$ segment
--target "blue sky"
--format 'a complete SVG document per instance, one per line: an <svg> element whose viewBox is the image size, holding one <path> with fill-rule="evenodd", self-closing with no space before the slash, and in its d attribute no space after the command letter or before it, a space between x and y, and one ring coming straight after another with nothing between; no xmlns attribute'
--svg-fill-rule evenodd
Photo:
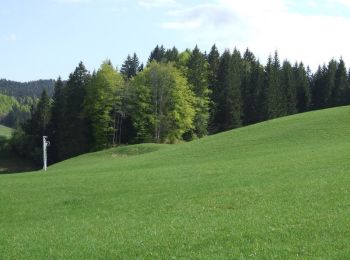
<svg viewBox="0 0 350 260"><path fill-rule="evenodd" d="M197 44L202 51L209 50L214 42L221 51L227 48L233 49L236 45L242 52L248 46L262 62L266 61L268 55L277 49L282 59L286 58L293 62L301 60L315 70L317 65L342 56L348 66L350 65L350 38L348 31L350 27L350 0L214 0L208 1L184 0L14 0L8 1L0 0L0 78L22 81L62 77L66 79L81 59L90 71L98 68L103 60L110 58L115 66L120 66L128 54L136 52L142 61L146 61L149 54L157 43L169 48L175 45L181 51L187 48L192 48Z"/></svg>

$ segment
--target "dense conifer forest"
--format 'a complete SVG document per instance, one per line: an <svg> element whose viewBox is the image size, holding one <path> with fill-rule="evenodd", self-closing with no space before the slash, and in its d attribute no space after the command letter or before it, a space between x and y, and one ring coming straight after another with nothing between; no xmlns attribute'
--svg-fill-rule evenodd
<svg viewBox="0 0 350 260"><path fill-rule="evenodd" d="M349 74L343 60L332 59L328 64L320 65L314 73L301 62L292 64L289 60L280 61L277 51L270 57L264 66L248 48L243 54L237 48L232 51L226 49L221 55L214 44L209 53L201 52L198 47L180 52L175 48L167 49L162 46L156 46L145 65L141 64L136 54L128 55L120 70L116 69L109 60L104 61L97 71L89 72L81 61L65 82L58 78L55 82L52 94L49 89L36 87L35 91L42 91L39 101L31 104L30 117L15 132L11 140L11 149L21 156L29 158L39 163L41 157L42 135L48 135L52 145L49 149L49 157L51 164L86 152L98 150L117 145L147 142L170 143L193 140L204 136L279 117L307 111L350 104ZM18 90L19 96L27 92L9 87L6 95Z"/></svg>

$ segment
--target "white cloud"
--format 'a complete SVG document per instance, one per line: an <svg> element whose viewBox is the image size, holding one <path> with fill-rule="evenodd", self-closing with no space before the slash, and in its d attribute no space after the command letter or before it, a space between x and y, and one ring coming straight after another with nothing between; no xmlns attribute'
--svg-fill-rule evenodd
<svg viewBox="0 0 350 260"><path fill-rule="evenodd" d="M350 28L350 17L344 17L309 15L294 13L288 10L288 0L218 0L210 4L203 4L169 13L169 20L161 25L164 29L174 29L182 31L186 34L185 39L193 45L196 43L207 46L215 43L222 48L232 48L236 46L243 51L248 46L264 63L268 55L277 49L282 59L287 58L291 61L302 61L314 69L320 64L328 61L332 58L339 58L343 56L350 66L350 48L348 48L349 37L347 35L347 28ZM338 0L336 1L349 3L349 0Z"/></svg>
<svg viewBox="0 0 350 260"><path fill-rule="evenodd" d="M176 4L176 1L174 0L141 0L137 2L139 3L138 4L143 7L150 8L156 8L160 7L169 6Z"/></svg>
<svg viewBox="0 0 350 260"><path fill-rule="evenodd" d="M11 34L4 37L3 39L7 42L16 42L17 38L16 34L15 33L11 33Z"/></svg>

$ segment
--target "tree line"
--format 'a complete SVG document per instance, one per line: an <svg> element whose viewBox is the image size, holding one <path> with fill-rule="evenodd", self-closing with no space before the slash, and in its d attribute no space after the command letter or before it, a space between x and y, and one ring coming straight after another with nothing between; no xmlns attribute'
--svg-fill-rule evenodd
<svg viewBox="0 0 350 260"><path fill-rule="evenodd" d="M137 54L129 55L118 71L109 60L105 61L97 71L89 72L81 61L65 83L59 77L55 84L52 99L44 90L37 105L32 108L30 117L15 133L11 141L11 148L20 155L40 162L41 155L42 135L48 135L52 145L49 150L49 157L52 162L60 161L86 152L98 150L115 145L147 142L172 143L184 140L190 140L262 121L306 111L350 104L350 77L343 60L332 60L326 65L320 66L314 74L302 62L292 64L287 60L280 62L277 52L268 58L267 65L263 65L248 48L242 55L236 48L232 52L226 49L221 55L214 44L208 54L201 52L197 46L192 50L188 49L180 53L176 48L166 49L162 46L156 46L150 55L146 65L140 64Z"/></svg>

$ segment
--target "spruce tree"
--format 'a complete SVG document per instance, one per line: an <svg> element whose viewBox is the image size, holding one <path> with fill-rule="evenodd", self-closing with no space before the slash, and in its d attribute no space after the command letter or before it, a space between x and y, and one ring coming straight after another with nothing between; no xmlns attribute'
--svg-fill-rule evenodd
<svg viewBox="0 0 350 260"><path fill-rule="evenodd" d="M192 52L188 62L187 69L187 75L188 81L196 97L196 113L194 121L194 134L199 137L202 137L207 134L208 123L209 117L209 95L210 93L208 87L208 64L204 56L200 51L196 45Z"/></svg>
<svg viewBox="0 0 350 260"><path fill-rule="evenodd" d="M266 81L265 85L266 105L266 119L270 119L286 115L286 103L285 96L283 92L281 81L281 76L280 70L281 72L280 64L277 51L276 51L273 59L269 56L266 68Z"/></svg>
<svg viewBox="0 0 350 260"><path fill-rule="evenodd" d="M309 110L311 101L311 94L310 83L308 73L305 69L303 63L299 63L299 65L296 63L293 68L293 72L296 83L297 97L297 111L300 112L304 112Z"/></svg>
<svg viewBox="0 0 350 260"><path fill-rule="evenodd" d="M209 111L209 124L208 128L210 133L214 133L216 128L214 120L216 108L216 105L218 101L218 72L220 60L220 54L215 44L212 47L210 52L207 57L208 63L209 64L208 71L208 87L210 91L210 99L211 101Z"/></svg>
<svg viewBox="0 0 350 260"><path fill-rule="evenodd" d="M247 48L243 56L242 65L242 76L241 89L243 108L243 124L246 125L250 123L251 121L253 107L255 106L253 98L254 92L254 87L256 86L252 86L252 72L255 60L254 54L250 52Z"/></svg>
<svg viewBox="0 0 350 260"><path fill-rule="evenodd" d="M331 107L333 103L333 99L334 95L333 94L335 90L335 84L337 67L337 63L333 58L329 63L326 72L325 83L323 88L322 95L323 99L324 107Z"/></svg>
<svg viewBox="0 0 350 260"><path fill-rule="evenodd" d="M64 93L64 85L60 77L59 77L55 83L54 90L53 101L51 111L51 118L50 125L49 130L50 128L49 134L48 134L52 144L49 150L49 159L54 162L62 160L60 156L62 154L62 150L64 150L64 144L63 137L62 133L64 132L64 110L66 101Z"/></svg>
<svg viewBox="0 0 350 260"><path fill-rule="evenodd" d="M325 108L326 106L326 101L324 95L325 91L324 91L326 83L326 77L327 69L325 65L321 66L323 67L319 66L316 72L312 75L311 80L312 101L312 109L316 110L317 109Z"/></svg>
<svg viewBox="0 0 350 260"><path fill-rule="evenodd" d="M135 52L132 57L129 54L122 65L122 66L120 71L122 75L124 75L125 78L129 79L135 76L141 69L138 57L137 56Z"/></svg>
<svg viewBox="0 0 350 260"><path fill-rule="evenodd" d="M91 140L89 125L83 113L83 105L86 93L86 89L91 79L91 76L81 61L72 74L71 73L64 89L64 95L66 96L66 100L64 112L63 132L62 134L64 143L63 148L59 157L63 159L72 157L83 153L89 151Z"/></svg>
<svg viewBox="0 0 350 260"><path fill-rule="evenodd" d="M241 90L241 73L240 69L241 59L240 53L235 49L232 55L230 54L229 50L225 50L220 59L218 71L218 88L216 104L216 108L214 118L215 132L218 132L232 129L241 126L242 109Z"/></svg>
<svg viewBox="0 0 350 260"><path fill-rule="evenodd" d="M167 62L173 62L177 63L179 59L179 53L175 46L171 49L167 49L165 54L165 58Z"/></svg>
<svg viewBox="0 0 350 260"><path fill-rule="evenodd" d="M335 76L335 83L334 88L332 94L332 105L335 106L350 104L347 96L349 91L349 87L347 78L347 74L345 64L342 58L340 61L338 64Z"/></svg>
<svg viewBox="0 0 350 260"><path fill-rule="evenodd" d="M166 55L165 57L166 52L165 47L164 49L163 45L159 46L157 45L153 51L151 53L149 57L148 62L151 63L153 61L160 62L164 62L166 59Z"/></svg>
<svg viewBox="0 0 350 260"><path fill-rule="evenodd" d="M284 99L281 101L285 103L280 106L286 115L291 115L297 113L297 91L295 75L291 65L287 60L283 62L281 74L281 79L282 91L282 95L284 95Z"/></svg>

